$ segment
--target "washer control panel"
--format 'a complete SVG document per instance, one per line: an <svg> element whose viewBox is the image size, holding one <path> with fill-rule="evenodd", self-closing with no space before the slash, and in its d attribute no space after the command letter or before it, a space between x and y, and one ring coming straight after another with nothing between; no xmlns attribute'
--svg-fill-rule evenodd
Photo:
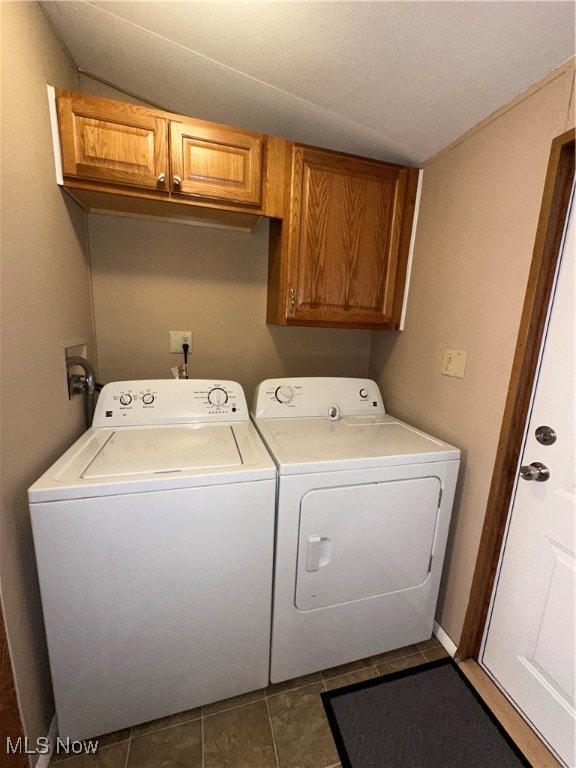
<svg viewBox="0 0 576 768"><path fill-rule="evenodd" d="M373 380L365 379L329 377L301 377L297 378L269 379L261 382L256 389L252 405L252 413L255 418L299 417L326 417L334 420L343 416L377 414L386 413L378 386Z"/></svg>
<svg viewBox="0 0 576 768"><path fill-rule="evenodd" d="M150 380L114 382L103 387L97 402L93 423L94 427L187 423L220 421L231 421L248 420L249 416L245 397L242 387L237 382L221 380L188 379L190 380Z"/></svg>

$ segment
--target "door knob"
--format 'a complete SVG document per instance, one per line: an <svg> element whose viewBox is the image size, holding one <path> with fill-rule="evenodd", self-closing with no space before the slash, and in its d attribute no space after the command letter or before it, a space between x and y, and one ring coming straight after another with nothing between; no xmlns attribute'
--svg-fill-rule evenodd
<svg viewBox="0 0 576 768"><path fill-rule="evenodd" d="M529 481L534 480L539 482L543 482L548 480L550 476L549 468L540 462L533 462L529 465L525 465L521 466L520 473L522 479Z"/></svg>

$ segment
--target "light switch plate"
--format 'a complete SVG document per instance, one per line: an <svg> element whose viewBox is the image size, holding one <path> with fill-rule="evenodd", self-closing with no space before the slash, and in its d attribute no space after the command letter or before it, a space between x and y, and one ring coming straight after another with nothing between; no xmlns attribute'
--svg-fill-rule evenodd
<svg viewBox="0 0 576 768"><path fill-rule="evenodd" d="M441 372L444 375L463 379L464 377L467 359L467 352L463 350L445 349Z"/></svg>

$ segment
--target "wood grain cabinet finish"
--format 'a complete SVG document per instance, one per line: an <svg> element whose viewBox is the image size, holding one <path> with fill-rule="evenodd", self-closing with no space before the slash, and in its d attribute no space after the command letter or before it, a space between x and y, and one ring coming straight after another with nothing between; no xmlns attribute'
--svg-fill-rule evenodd
<svg viewBox="0 0 576 768"><path fill-rule="evenodd" d="M154 110L73 92L59 91L57 102L63 173L68 178L123 185L167 192L168 164L168 136L166 120Z"/></svg>
<svg viewBox="0 0 576 768"><path fill-rule="evenodd" d="M398 329L400 321L418 176L416 169L289 142L283 139L198 120L156 109L59 89L56 94L64 186L86 209L185 220L251 230L263 215L271 218L267 320L268 324L345 328Z"/></svg>
<svg viewBox="0 0 576 768"><path fill-rule="evenodd" d="M282 216L285 140L140 106L69 91L56 90L64 185L87 209L104 209L163 216L193 215L197 206L203 209L202 217L226 224L226 219L215 217L214 211L232 211L240 215L227 221L231 225L247 223L253 227L259 216Z"/></svg>
<svg viewBox="0 0 576 768"><path fill-rule="evenodd" d="M223 128L212 128L193 122L187 123L170 121L171 162L173 191L210 199L260 206L262 201L262 175L263 137L247 132L227 130Z"/></svg>
<svg viewBox="0 0 576 768"><path fill-rule="evenodd" d="M295 144L292 150L288 207L283 222L272 224L270 245L268 322L275 324L334 327L395 329L399 328L418 175L417 169L390 164Z"/></svg>

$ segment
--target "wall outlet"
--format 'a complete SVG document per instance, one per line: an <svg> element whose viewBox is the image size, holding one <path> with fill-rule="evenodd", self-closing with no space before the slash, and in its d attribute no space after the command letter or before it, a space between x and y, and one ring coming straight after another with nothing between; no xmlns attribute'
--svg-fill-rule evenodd
<svg viewBox="0 0 576 768"><path fill-rule="evenodd" d="M462 350L446 349L444 355L441 372L444 375L463 379L467 360L467 352Z"/></svg>
<svg viewBox="0 0 576 768"><path fill-rule="evenodd" d="M188 344L189 346L188 354L192 354L192 335L191 331L169 331L170 344L169 349L170 353L179 354L183 354L183 344Z"/></svg>

